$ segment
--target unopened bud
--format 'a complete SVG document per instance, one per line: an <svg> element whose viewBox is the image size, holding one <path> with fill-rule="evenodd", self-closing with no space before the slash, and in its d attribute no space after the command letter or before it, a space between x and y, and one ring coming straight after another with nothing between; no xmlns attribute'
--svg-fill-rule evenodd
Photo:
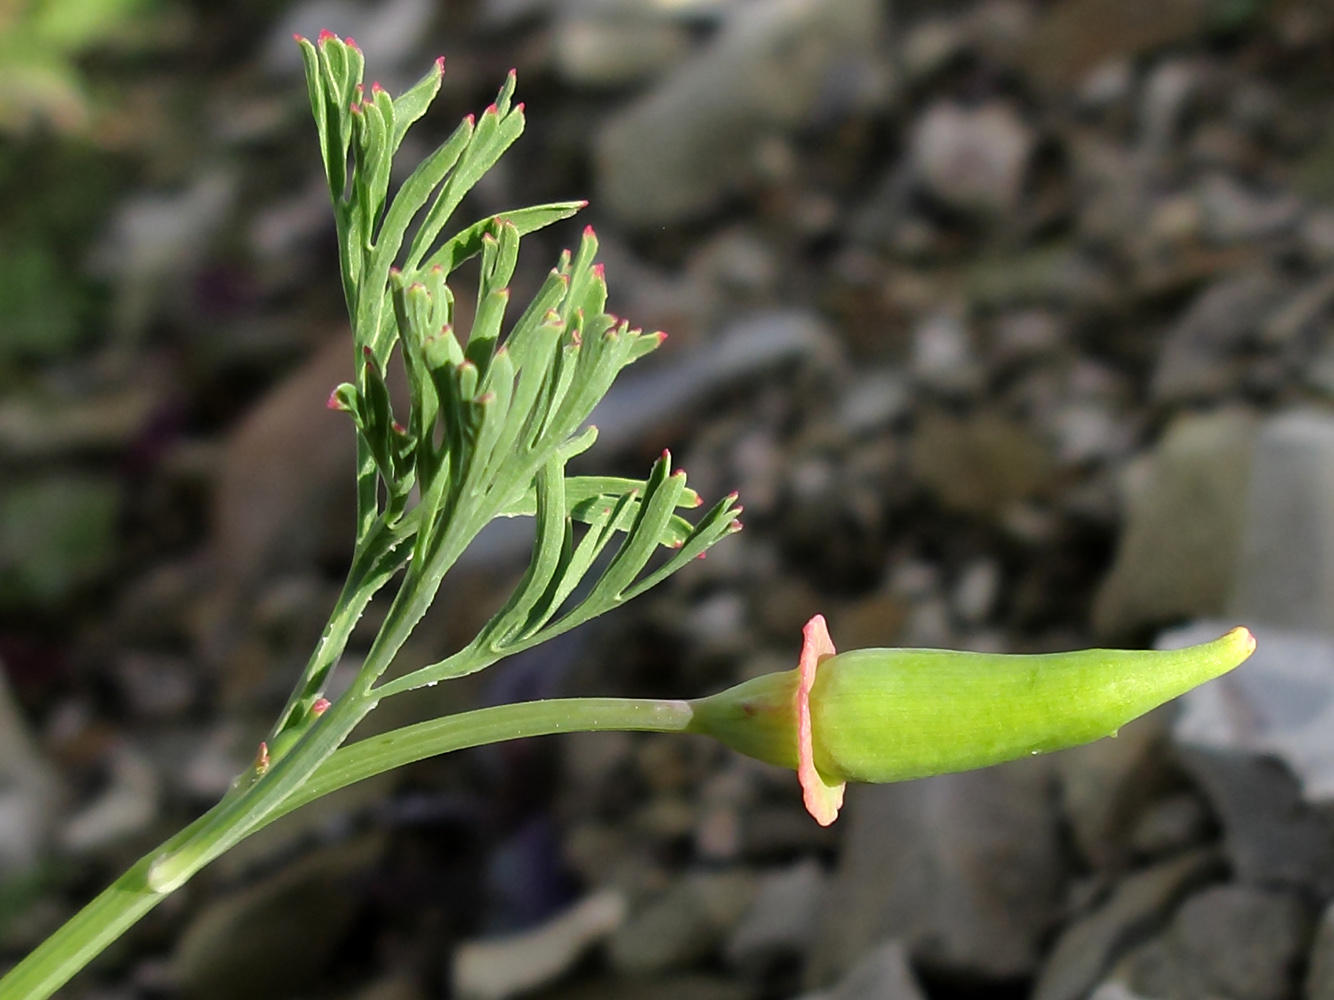
<svg viewBox="0 0 1334 1000"><path fill-rule="evenodd" d="M837 653L820 615L807 622L798 669L754 678L722 693L693 702L691 730L712 735L742 753L797 770L807 810L824 826L836 819L846 781L886 782L978 768L1025 756L1083 744L1115 733L1127 722L1242 663L1256 647L1250 631L1240 627L1209 643L1171 651L1091 650L1039 655L1014 655L915 649L868 649Z"/></svg>

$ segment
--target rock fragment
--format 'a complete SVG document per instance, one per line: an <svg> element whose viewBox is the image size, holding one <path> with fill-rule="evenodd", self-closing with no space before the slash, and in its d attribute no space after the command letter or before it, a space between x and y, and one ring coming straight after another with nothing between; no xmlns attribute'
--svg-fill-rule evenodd
<svg viewBox="0 0 1334 1000"><path fill-rule="evenodd" d="M883 31L881 5L871 0L765 0L736 8L718 36L703 53L681 65L649 93L610 120L596 139L599 203L631 227L675 224L704 215L756 174L766 145L808 122L824 108L834 89L851 80L853 93L842 95L844 108L873 99L877 88L876 54Z"/></svg>

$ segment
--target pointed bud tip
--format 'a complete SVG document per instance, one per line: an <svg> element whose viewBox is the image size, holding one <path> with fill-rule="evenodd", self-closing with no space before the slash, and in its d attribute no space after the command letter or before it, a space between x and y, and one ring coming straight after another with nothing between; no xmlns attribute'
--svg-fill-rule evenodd
<svg viewBox="0 0 1334 1000"><path fill-rule="evenodd" d="M518 102L514 107L514 112L518 114L522 114L525 108L525 102Z"/></svg>
<svg viewBox="0 0 1334 1000"><path fill-rule="evenodd" d="M1256 649L1257 641L1253 633L1247 627L1239 626L1227 633L1224 637L1237 645L1239 649L1245 649L1245 656L1249 657Z"/></svg>
<svg viewBox="0 0 1334 1000"><path fill-rule="evenodd" d="M384 89L378 81L373 81L371 86L371 90L373 94L377 94L383 91Z"/></svg>
<svg viewBox="0 0 1334 1000"><path fill-rule="evenodd" d="M348 47L356 51L360 52L359 46L353 37L349 36L344 40Z"/></svg>
<svg viewBox="0 0 1334 1000"><path fill-rule="evenodd" d="M331 706L331 702L323 697L319 697L312 705L310 711L312 716L318 718Z"/></svg>
<svg viewBox="0 0 1334 1000"><path fill-rule="evenodd" d="M595 232L593 226L590 224L585 226L582 234L584 238L589 239L595 238Z"/></svg>
<svg viewBox="0 0 1334 1000"><path fill-rule="evenodd" d="M292 35L293 40L299 44L308 40L305 37L299 34L294 32Z"/></svg>
<svg viewBox="0 0 1334 1000"><path fill-rule="evenodd" d="M334 40L338 37L333 32L327 29L322 29L317 36L317 41L321 43L326 43L329 41Z"/></svg>
<svg viewBox="0 0 1334 1000"><path fill-rule="evenodd" d="M592 265L590 269L591 273L599 280L605 280L605 266L601 261ZM616 317L612 317L614 321Z"/></svg>
<svg viewBox="0 0 1334 1000"><path fill-rule="evenodd" d="M435 68L437 73L441 75L445 73L446 60L445 56L441 55L435 59Z"/></svg>

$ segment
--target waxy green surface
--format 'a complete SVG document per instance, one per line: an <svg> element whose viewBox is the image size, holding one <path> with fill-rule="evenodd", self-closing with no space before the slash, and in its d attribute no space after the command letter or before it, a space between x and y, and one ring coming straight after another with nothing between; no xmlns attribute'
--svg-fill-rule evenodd
<svg viewBox="0 0 1334 1000"><path fill-rule="evenodd" d="M1212 642L1174 651L1094 650L1038 655L995 654L917 649L866 649L841 653L820 661L810 698L815 764L823 777L835 781L889 782L975 768L1086 743L1113 734L1125 723L1242 663L1255 647L1249 631L1239 628ZM762 676L692 704L691 730L712 735L740 752L784 767L797 766L797 742L794 701L798 680L796 670Z"/></svg>

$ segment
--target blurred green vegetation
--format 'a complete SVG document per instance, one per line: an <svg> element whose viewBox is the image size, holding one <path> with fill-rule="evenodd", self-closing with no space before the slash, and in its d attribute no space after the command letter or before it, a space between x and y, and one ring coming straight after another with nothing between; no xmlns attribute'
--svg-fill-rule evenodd
<svg viewBox="0 0 1334 1000"><path fill-rule="evenodd" d="M85 127L90 117L91 103L87 84L78 61L100 47L128 43L142 30L153 0L0 0L0 92L6 93L6 100L0 103L0 133L20 133L43 124L68 134Z"/></svg>

